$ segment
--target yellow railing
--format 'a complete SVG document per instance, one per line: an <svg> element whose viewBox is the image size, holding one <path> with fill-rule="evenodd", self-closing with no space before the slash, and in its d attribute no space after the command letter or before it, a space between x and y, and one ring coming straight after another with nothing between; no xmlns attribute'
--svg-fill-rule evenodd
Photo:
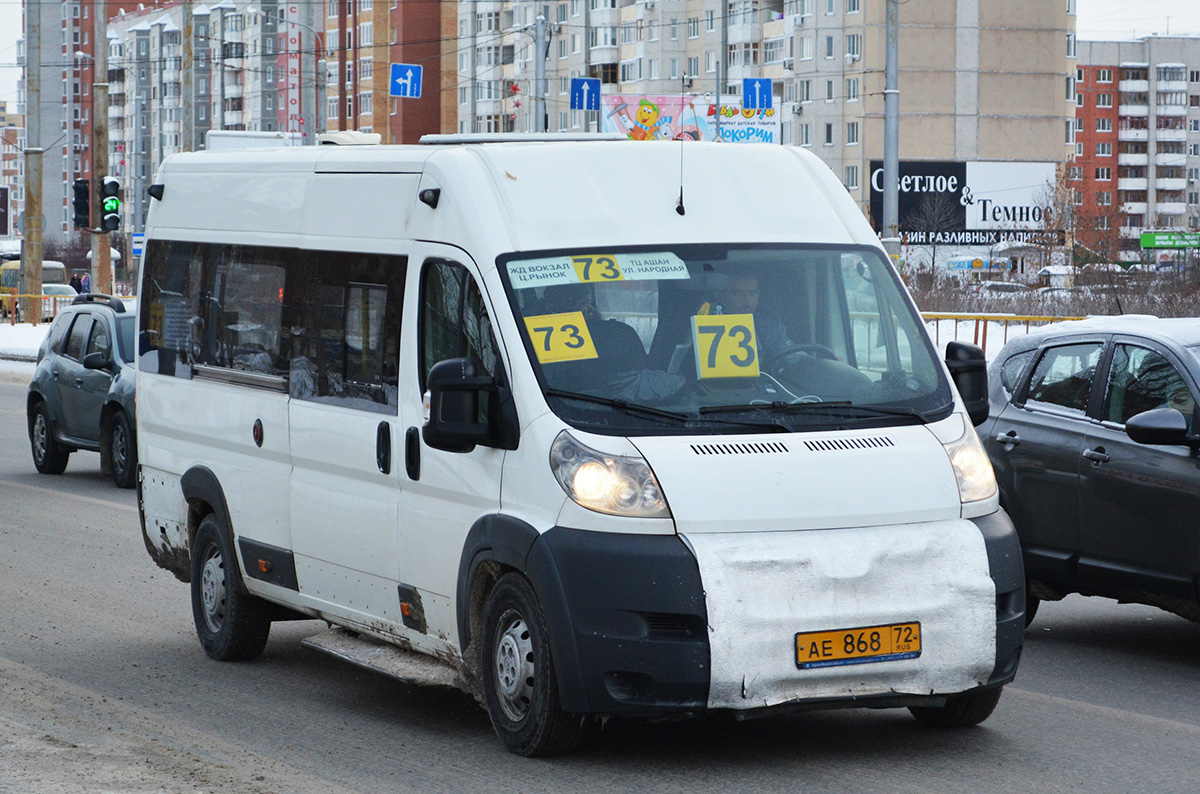
<svg viewBox="0 0 1200 794"><path fill-rule="evenodd" d="M1015 325L1024 328L1024 332L1028 333L1031 327L1066 321L1086 319L1083 317L1071 316L1019 315L996 313L990 314L947 312L922 312L922 317L927 324L933 323L931 331L935 344L940 347L942 332L942 320L955 320L953 340L959 340L964 333L970 335L972 343L987 351L989 325L994 323L1002 325L1002 336L1001 345L1005 344L1008 340L1010 326Z"/></svg>
<svg viewBox="0 0 1200 794"><path fill-rule="evenodd" d="M19 294L14 290L0 300L0 306L11 324L15 325L18 321L18 314L28 317L31 313L31 301L41 299L41 321L50 322L58 312L70 304L76 296L70 295L49 295Z"/></svg>

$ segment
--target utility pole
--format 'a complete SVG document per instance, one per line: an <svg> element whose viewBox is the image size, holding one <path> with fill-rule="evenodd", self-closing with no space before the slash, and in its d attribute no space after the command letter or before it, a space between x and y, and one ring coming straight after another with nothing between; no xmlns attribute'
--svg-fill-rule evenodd
<svg viewBox="0 0 1200 794"><path fill-rule="evenodd" d="M718 53L716 75L717 80L715 104L717 109L714 118L715 140L721 141L721 99L725 85L728 81L727 68L729 23L728 4L727 0L722 0L720 5L721 37L720 53Z"/></svg>
<svg viewBox="0 0 1200 794"><path fill-rule="evenodd" d="M192 0L182 0L182 36L181 115L182 143L181 152L192 152L195 147L194 104L193 86L194 82L194 48L193 37L194 21Z"/></svg>
<svg viewBox="0 0 1200 794"><path fill-rule="evenodd" d="M19 290L27 294L41 295L42 289L43 237L44 222L43 211L43 155L41 125L41 14L44 3L32 2L25 5L26 23L26 55L25 59L26 97L25 199L24 223L23 272ZM31 299L24 317L35 324L41 321L41 299Z"/></svg>
<svg viewBox="0 0 1200 794"><path fill-rule="evenodd" d="M103 230L103 214L100 208L102 197L102 183L109 169L108 134L108 100L107 33L106 0L93 0L94 30L92 133L92 187L93 199L91 207L92 226ZM111 244L108 232L101 231L92 235L92 267L91 282L94 290L107 294L113 294L113 277L111 265Z"/></svg>
<svg viewBox="0 0 1200 794"><path fill-rule="evenodd" d="M546 67L545 63L546 35L546 18L540 14L536 17L535 33L535 132L546 132L545 102L546 88Z"/></svg>
<svg viewBox="0 0 1200 794"><path fill-rule="evenodd" d="M899 254L898 217L899 117L898 64L898 0L887 0L886 19L885 81L884 180L882 230L882 243L895 264Z"/></svg>

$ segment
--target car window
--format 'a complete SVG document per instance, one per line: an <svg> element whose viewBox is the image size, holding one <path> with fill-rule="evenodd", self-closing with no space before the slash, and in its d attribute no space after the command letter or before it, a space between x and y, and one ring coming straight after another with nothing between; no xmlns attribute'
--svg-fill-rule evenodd
<svg viewBox="0 0 1200 794"><path fill-rule="evenodd" d="M419 327L421 340L421 389L434 363L450 358L469 357L479 366L481 375L494 376L497 350L488 314L479 289L464 267L456 263L439 260L426 261L422 277Z"/></svg>
<svg viewBox="0 0 1200 794"><path fill-rule="evenodd" d="M101 353L107 356L109 351L109 336L105 322L99 320L93 324L86 347L84 355L95 353Z"/></svg>
<svg viewBox="0 0 1200 794"><path fill-rule="evenodd" d="M1058 406L1081 414L1086 412L1088 399L1102 346L1099 342L1047 348L1036 367L1030 382L1027 401L1031 403Z"/></svg>
<svg viewBox="0 0 1200 794"><path fill-rule="evenodd" d="M1104 419L1124 425L1129 418L1145 411L1164 407L1176 409L1190 419L1195 407L1195 401L1182 375L1166 358L1150 349L1131 345L1118 345L1115 350L1106 392Z"/></svg>
<svg viewBox="0 0 1200 794"><path fill-rule="evenodd" d="M1000 371L1002 387L1010 398L1016 390L1021 375L1028 364L1036 354L1036 350L1028 350L1016 354L1007 359L1003 364Z"/></svg>
<svg viewBox="0 0 1200 794"><path fill-rule="evenodd" d="M76 360L82 360L87 333L91 317L90 313L78 313L71 327L66 346L65 355Z"/></svg>

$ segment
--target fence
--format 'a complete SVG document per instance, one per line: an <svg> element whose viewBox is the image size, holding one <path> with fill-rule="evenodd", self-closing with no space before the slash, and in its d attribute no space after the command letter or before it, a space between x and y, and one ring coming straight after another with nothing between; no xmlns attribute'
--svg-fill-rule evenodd
<svg viewBox="0 0 1200 794"><path fill-rule="evenodd" d="M930 330L936 345L941 348L943 335L948 341L961 340L969 336L972 343L982 348L986 354L990 327L993 344L998 331L1000 335L999 345L1003 346L1008 340L1011 328L1015 325L1023 335L1030 332L1031 327L1066 321L1086 319L1083 317L1071 316L1019 315L996 313L987 314L922 312L922 316ZM943 321L953 321L952 330L948 333L943 327Z"/></svg>
<svg viewBox="0 0 1200 794"><path fill-rule="evenodd" d="M18 294L15 287L10 294L0 299L0 316L6 317L11 324L15 324L30 313L30 301L41 299L41 318L43 322L49 322L56 316L57 312L69 305L76 295L46 295Z"/></svg>

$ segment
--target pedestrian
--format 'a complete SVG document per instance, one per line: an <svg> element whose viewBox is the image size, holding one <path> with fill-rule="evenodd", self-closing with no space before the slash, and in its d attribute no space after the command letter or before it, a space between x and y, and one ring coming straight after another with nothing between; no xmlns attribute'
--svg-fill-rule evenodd
<svg viewBox="0 0 1200 794"><path fill-rule="evenodd" d="M91 281L89 273L85 273L82 277L81 284L81 292L86 293L90 292Z"/></svg>
<svg viewBox="0 0 1200 794"><path fill-rule="evenodd" d="M83 289L82 281L78 273L72 275L68 285L75 289L76 293L81 293Z"/></svg>

